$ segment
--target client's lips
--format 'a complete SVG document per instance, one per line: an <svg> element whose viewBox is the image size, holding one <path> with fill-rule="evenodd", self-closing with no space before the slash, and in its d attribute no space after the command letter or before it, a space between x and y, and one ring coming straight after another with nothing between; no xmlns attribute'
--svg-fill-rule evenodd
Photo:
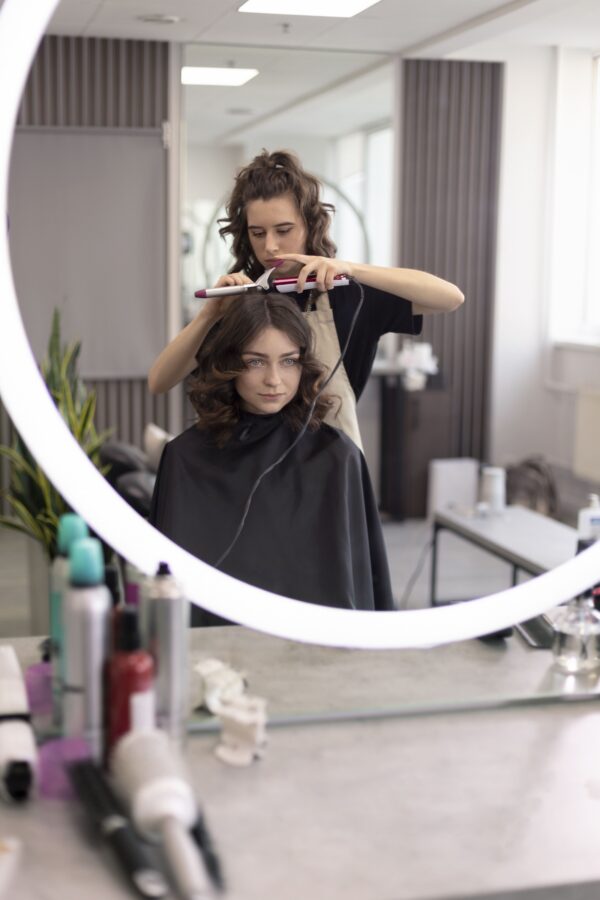
<svg viewBox="0 0 600 900"><path fill-rule="evenodd" d="M283 394L260 394L259 396L263 399L272 400L279 399L285 395Z"/></svg>

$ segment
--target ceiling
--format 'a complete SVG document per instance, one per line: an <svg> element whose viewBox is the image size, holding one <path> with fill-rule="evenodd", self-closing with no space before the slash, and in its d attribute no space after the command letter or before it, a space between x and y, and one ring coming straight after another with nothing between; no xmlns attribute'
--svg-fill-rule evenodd
<svg viewBox="0 0 600 900"><path fill-rule="evenodd" d="M259 69L260 74L241 88L184 88L184 113L188 128L188 140L204 143L233 143L264 129L327 136L352 131L359 114L374 124L388 117L391 106L390 55L401 54L406 56L441 57L486 41L515 44L556 45L600 49L600 0L432 0L383 0L351 19L244 14L237 11L243 0L63 0L48 27L48 33L92 37L120 37L185 43L183 59L186 64L251 66ZM174 25L143 22L138 17L161 14L178 17Z"/></svg>

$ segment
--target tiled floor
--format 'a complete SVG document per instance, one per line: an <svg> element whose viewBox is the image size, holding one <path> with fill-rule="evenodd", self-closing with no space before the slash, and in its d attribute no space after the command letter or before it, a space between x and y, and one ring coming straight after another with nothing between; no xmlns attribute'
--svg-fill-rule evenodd
<svg viewBox="0 0 600 900"><path fill-rule="evenodd" d="M430 549L426 549L431 539L431 529L427 520L411 520L401 523L383 523L396 604L402 608L419 608L429 605ZM494 592L509 586L510 573L508 566L453 535L447 533L440 536L438 570L438 597L444 599L464 599ZM0 527L0 636L4 637L28 634L29 628L29 583L26 538L5 528ZM414 580L414 586L407 597L406 592L407 585ZM419 577L414 578L420 561L421 567Z"/></svg>

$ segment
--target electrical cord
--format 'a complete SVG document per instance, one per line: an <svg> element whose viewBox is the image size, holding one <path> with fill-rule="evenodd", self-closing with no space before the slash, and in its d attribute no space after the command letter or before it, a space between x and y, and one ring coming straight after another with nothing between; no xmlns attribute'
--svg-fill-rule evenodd
<svg viewBox="0 0 600 900"><path fill-rule="evenodd" d="M355 278L350 276L349 280L359 288L359 301L351 321L349 332L337 362L315 396L309 408L305 422L289 447L257 477L249 493L237 530L230 544L215 564L215 568L219 568L235 546L242 532L250 509L253 498L262 480L280 464L288 456L304 435L312 418L317 401L333 378L343 361L359 314L364 302L364 290L361 284Z"/></svg>
<svg viewBox="0 0 600 900"><path fill-rule="evenodd" d="M412 591L422 571L429 552L433 545L433 538L429 538L421 550L419 556L411 574L408 579L401 597L396 608L402 610L406 609Z"/></svg>

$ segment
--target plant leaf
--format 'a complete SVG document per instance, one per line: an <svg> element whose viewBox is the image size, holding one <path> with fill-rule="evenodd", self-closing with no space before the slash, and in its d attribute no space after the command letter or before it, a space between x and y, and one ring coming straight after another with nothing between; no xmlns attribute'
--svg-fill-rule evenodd
<svg viewBox="0 0 600 900"><path fill-rule="evenodd" d="M12 465L19 471L24 473L33 480L35 480L35 473L34 469L24 457L22 456L13 448L2 445L0 445L0 456L3 456L11 461Z"/></svg>
<svg viewBox="0 0 600 900"><path fill-rule="evenodd" d="M50 552L50 548L52 541L52 537L47 528L38 521L22 503L7 494L6 499L15 512L17 516L26 527L30 535L43 543L48 553Z"/></svg>
<svg viewBox="0 0 600 900"><path fill-rule="evenodd" d="M29 536L32 537L30 530L26 526L16 519L11 518L0 514L0 525Z"/></svg>

